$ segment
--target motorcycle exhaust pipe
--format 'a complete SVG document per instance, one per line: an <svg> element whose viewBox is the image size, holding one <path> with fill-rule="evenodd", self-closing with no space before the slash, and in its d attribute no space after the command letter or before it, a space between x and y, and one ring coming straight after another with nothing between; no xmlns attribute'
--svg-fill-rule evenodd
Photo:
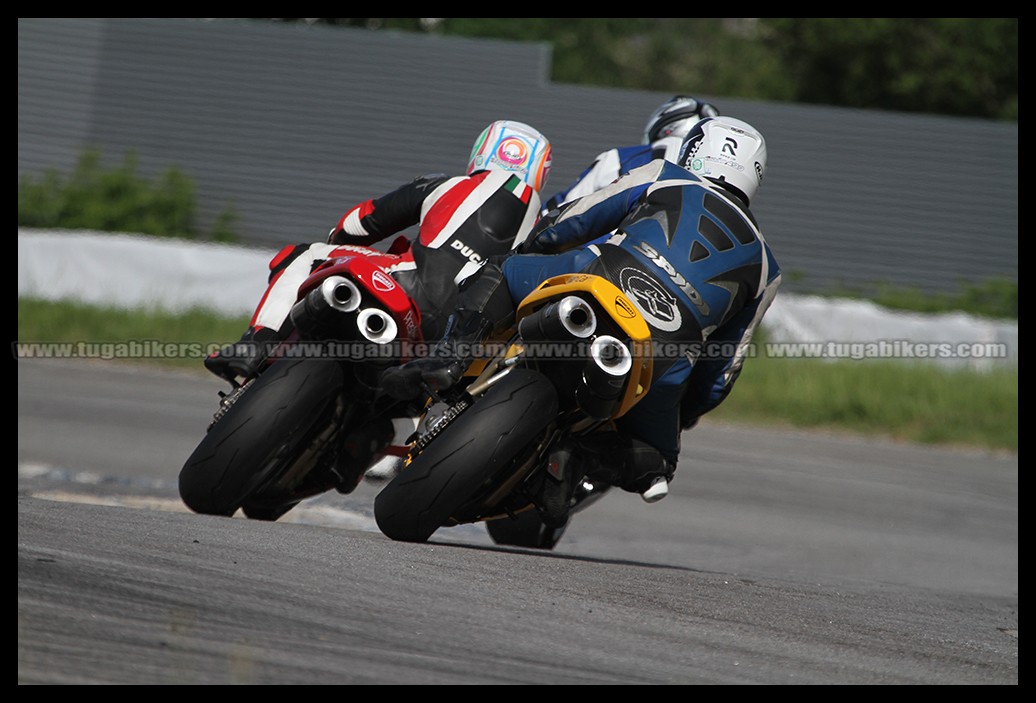
<svg viewBox="0 0 1036 703"><path fill-rule="evenodd" d="M574 391L577 403L584 412L595 419L609 419L615 410L622 394L633 366L633 358L629 348L618 339L609 335L600 335L590 344L590 358L584 366L581 380Z"/></svg>
<svg viewBox="0 0 1036 703"><path fill-rule="evenodd" d="M362 310L357 314L356 325L361 335L370 342L377 344L387 344L396 339L398 328L393 318L384 311L378 308L371 307Z"/></svg>
<svg viewBox="0 0 1036 703"><path fill-rule="evenodd" d="M561 341L571 339L586 339L592 336L597 326L597 318L593 309L582 297L570 295L559 301L547 305L521 320L519 324L519 331L523 338L530 341Z"/></svg>
<svg viewBox="0 0 1036 703"><path fill-rule="evenodd" d="M361 294L357 285L350 279L339 276L330 276L320 285L320 291L328 307L341 312L352 312L360 306Z"/></svg>
<svg viewBox="0 0 1036 703"><path fill-rule="evenodd" d="M290 318L303 339L326 339L347 336L343 315L351 313L359 308L362 295L358 286L351 279L341 276L330 276L295 304L290 311Z"/></svg>
<svg viewBox="0 0 1036 703"><path fill-rule="evenodd" d="M622 379L629 374L633 365L633 358L629 348L618 339L609 335L601 335L592 342L590 347L591 363L587 370L592 376L602 378L604 383L610 385L615 378Z"/></svg>

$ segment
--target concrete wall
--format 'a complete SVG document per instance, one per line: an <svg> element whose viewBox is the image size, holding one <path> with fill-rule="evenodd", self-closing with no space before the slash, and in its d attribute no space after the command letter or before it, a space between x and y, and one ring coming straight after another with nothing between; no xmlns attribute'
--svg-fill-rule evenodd
<svg viewBox="0 0 1036 703"><path fill-rule="evenodd" d="M99 148L112 165L134 150L145 176L176 165L196 181L203 227L228 205L236 208L246 243L263 247L320 239L347 208L425 172L461 172L473 140L488 122L505 117L537 125L555 144L555 162L548 192L570 182L605 147L638 141L647 115L670 94L552 84L549 45L237 20L163 19L18 19L18 174L35 176L52 167L66 173L84 148ZM727 114L752 122L767 135L771 166L754 208L786 274L786 291L829 292L839 286L869 288L879 282L956 293L962 282L980 282L997 275L1017 280L1018 202L1018 126L990 121L738 100L703 94Z"/></svg>

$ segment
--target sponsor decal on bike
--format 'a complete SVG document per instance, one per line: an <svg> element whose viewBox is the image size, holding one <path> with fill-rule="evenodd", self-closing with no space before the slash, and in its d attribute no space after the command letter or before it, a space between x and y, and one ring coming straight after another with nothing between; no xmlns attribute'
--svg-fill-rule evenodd
<svg viewBox="0 0 1036 703"><path fill-rule="evenodd" d="M637 313L635 308L630 301L622 297L617 296L615 300L614 305L617 314L622 317L628 319L635 317Z"/></svg>
<svg viewBox="0 0 1036 703"><path fill-rule="evenodd" d="M348 244L343 244L337 246L331 253L331 257L340 259L344 261L354 257L348 256L343 256L341 252L349 252L355 255L360 255L369 257L378 256L383 256L384 253L364 246Z"/></svg>
<svg viewBox="0 0 1036 703"><path fill-rule="evenodd" d="M372 284L376 290L386 292L395 289L396 285L392 278L386 273L376 269L372 274Z"/></svg>
<svg viewBox="0 0 1036 703"><path fill-rule="evenodd" d="M417 337L418 325L413 310L408 310L404 316L403 319L407 332L407 337L412 339Z"/></svg>

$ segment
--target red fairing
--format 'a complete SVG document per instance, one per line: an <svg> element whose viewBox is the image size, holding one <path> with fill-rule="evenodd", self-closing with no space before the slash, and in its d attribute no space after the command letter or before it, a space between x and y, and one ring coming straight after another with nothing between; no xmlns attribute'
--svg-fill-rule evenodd
<svg viewBox="0 0 1036 703"><path fill-rule="evenodd" d="M359 284L365 291L376 299L382 308L392 316L396 323L402 338L414 342L422 341L420 322L420 312L410 297L388 273L371 261L371 257L357 254L329 259L315 269L311 275L300 285L297 299L301 299L330 276L337 275L347 276Z"/></svg>
<svg viewBox="0 0 1036 703"><path fill-rule="evenodd" d="M274 271L297 249L297 245L287 245L278 252L269 263L269 270Z"/></svg>

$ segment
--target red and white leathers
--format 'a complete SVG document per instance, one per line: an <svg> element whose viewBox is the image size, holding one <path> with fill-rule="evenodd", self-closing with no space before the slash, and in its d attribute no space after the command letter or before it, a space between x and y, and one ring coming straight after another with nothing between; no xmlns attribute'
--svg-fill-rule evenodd
<svg viewBox="0 0 1036 703"><path fill-rule="evenodd" d="M526 239L537 219L540 206L539 194L517 175L499 170L486 170L455 178L440 174L421 177L379 198L366 201L348 210L328 236L328 244L303 244L284 247L270 263L270 283L252 318L251 327L280 330L296 300L297 289L319 263L336 256L356 253L371 257L375 263L391 274L415 301L422 315L422 329L426 339L437 339L456 304L457 284L477 269L490 257L507 253ZM384 252L370 246L414 225L420 226L412 242L401 236Z"/></svg>

